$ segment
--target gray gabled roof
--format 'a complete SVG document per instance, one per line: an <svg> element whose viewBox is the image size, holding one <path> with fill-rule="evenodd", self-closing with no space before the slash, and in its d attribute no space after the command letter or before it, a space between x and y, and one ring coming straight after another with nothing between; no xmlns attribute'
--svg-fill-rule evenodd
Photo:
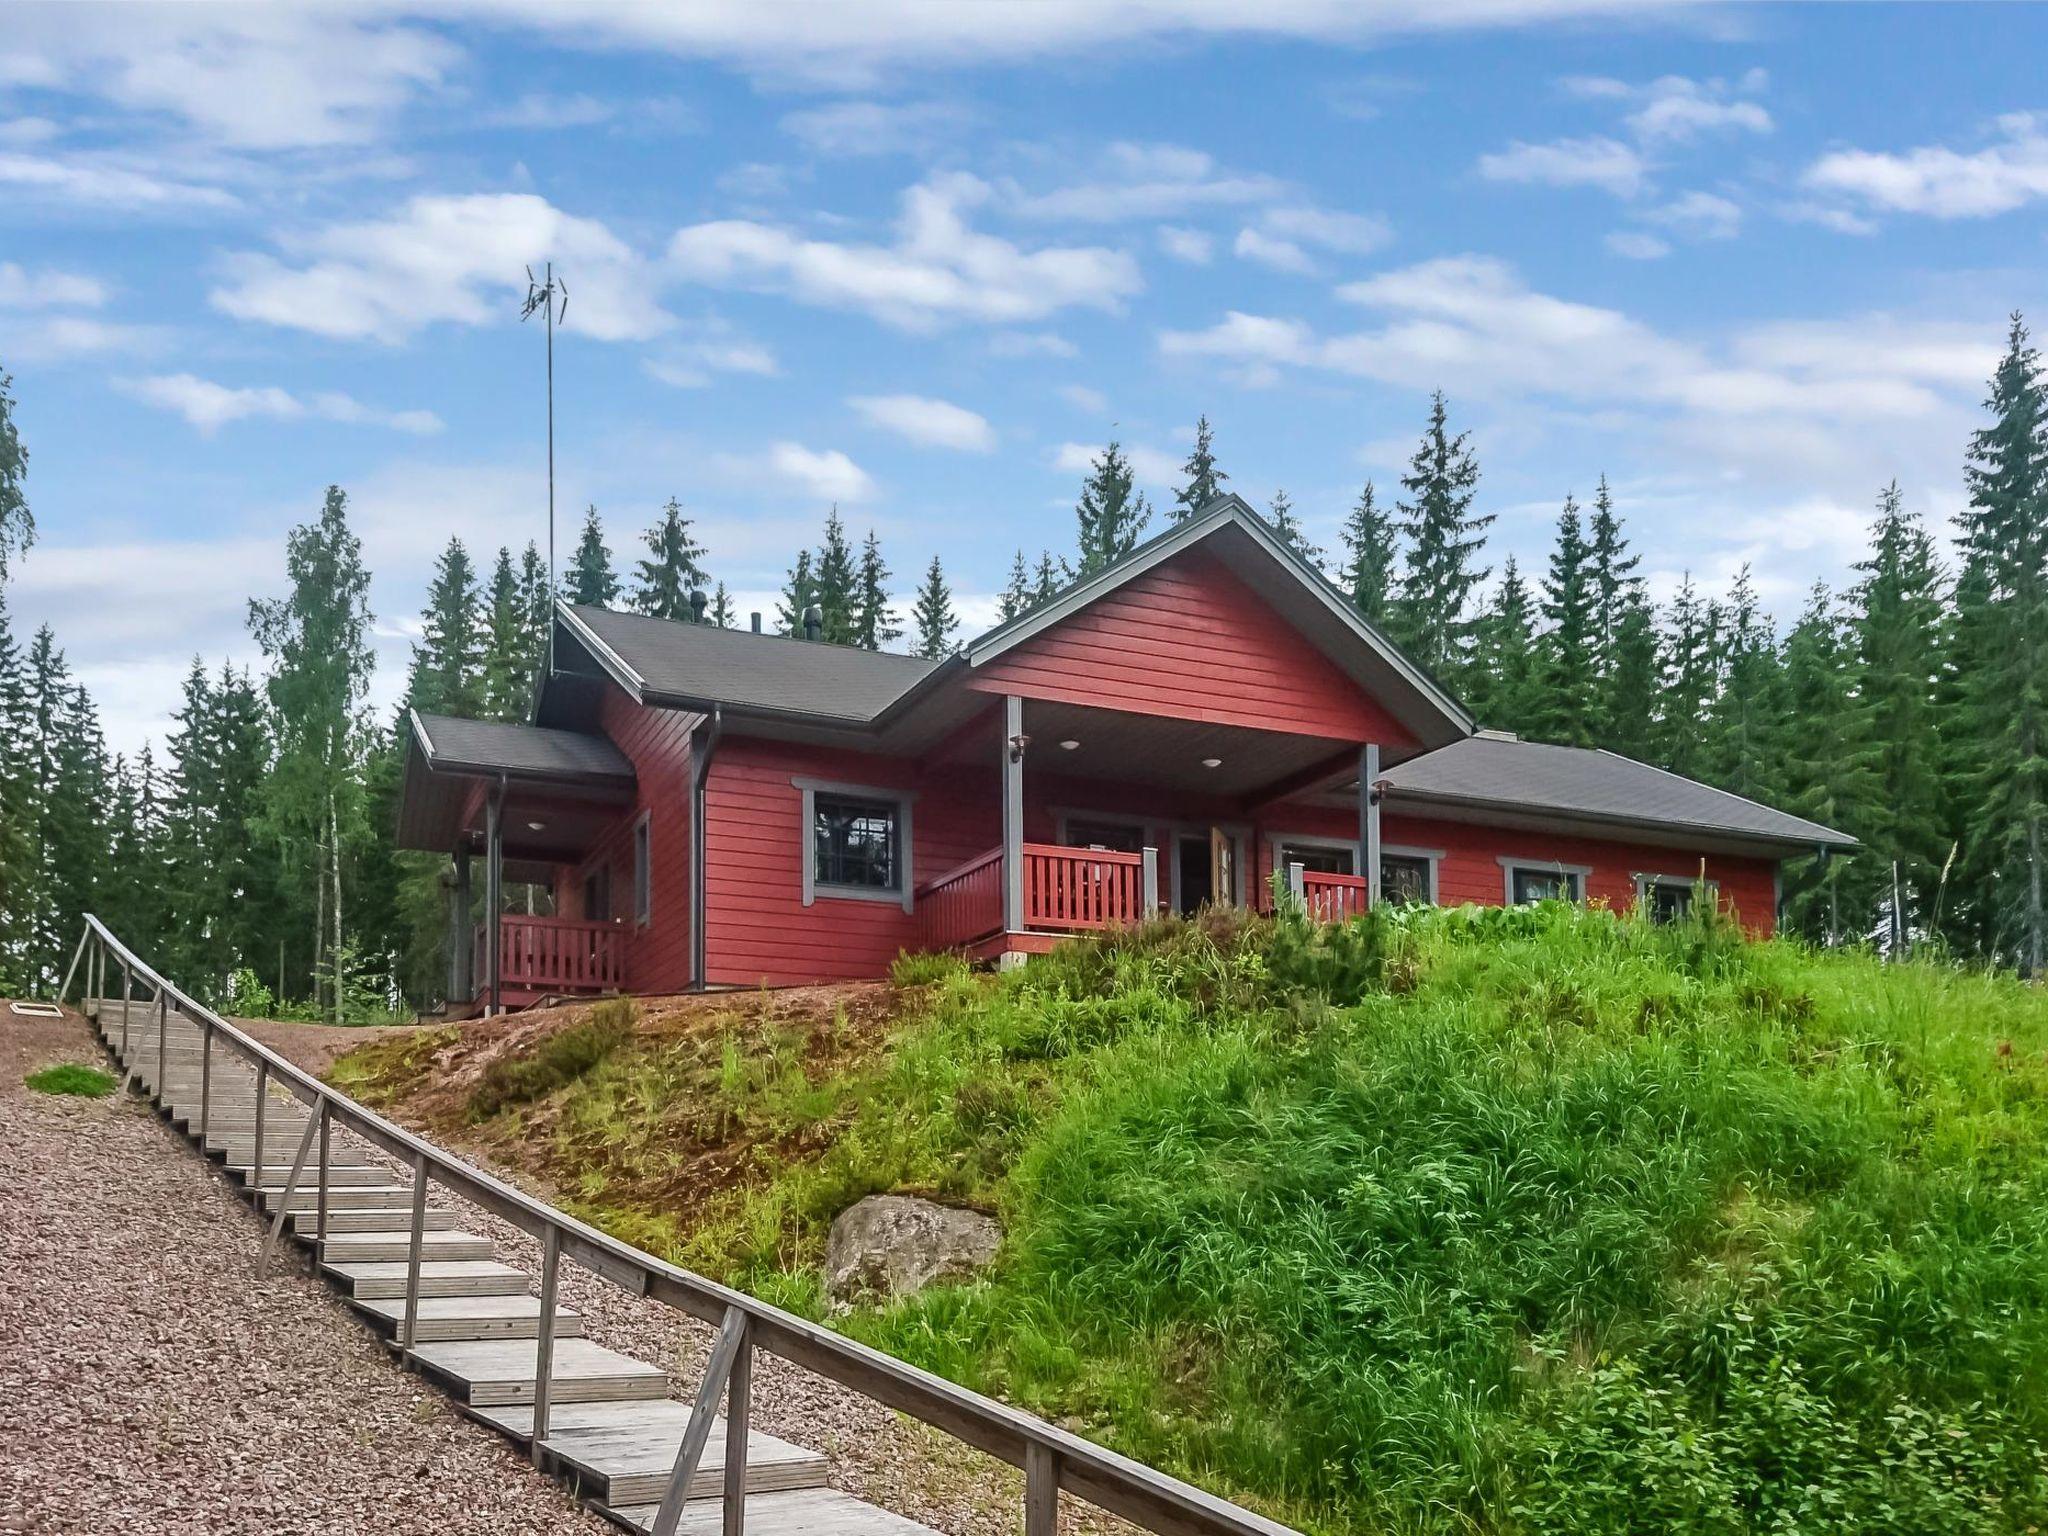
<svg viewBox="0 0 2048 1536"><path fill-rule="evenodd" d="M415 742L428 767L436 773L504 775L527 779L558 779L571 782L615 780L630 786L635 778L633 767L618 747L605 737L518 723L478 720L412 711L410 718Z"/></svg>
<svg viewBox="0 0 2048 1536"><path fill-rule="evenodd" d="M1380 775L1392 803L1501 811L1670 832L1680 831L1784 847L1849 849L1858 845L1854 838L1824 826L1612 752L1523 741L1505 733L1485 731L1388 769Z"/></svg>
<svg viewBox="0 0 2048 1536"><path fill-rule="evenodd" d="M565 604L556 611L620 684L645 703L685 708L708 708L715 703L731 710L865 725L941 663L911 656Z"/></svg>

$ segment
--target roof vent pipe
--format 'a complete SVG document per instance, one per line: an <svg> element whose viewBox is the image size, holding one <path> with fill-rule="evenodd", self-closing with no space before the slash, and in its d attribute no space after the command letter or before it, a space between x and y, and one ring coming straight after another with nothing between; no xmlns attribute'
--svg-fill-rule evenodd
<svg viewBox="0 0 2048 1536"><path fill-rule="evenodd" d="M693 622L701 624L705 621L708 599L702 587L690 589L688 600Z"/></svg>
<svg viewBox="0 0 2048 1536"><path fill-rule="evenodd" d="M806 607L803 616L804 638L815 642L821 638L823 623L822 607L814 603Z"/></svg>
<svg viewBox="0 0 2048 1536"><path fill-rule="evenodd" d="M762 634L762 614L758 611L752 611L750 616L752 634Z"/></svg>

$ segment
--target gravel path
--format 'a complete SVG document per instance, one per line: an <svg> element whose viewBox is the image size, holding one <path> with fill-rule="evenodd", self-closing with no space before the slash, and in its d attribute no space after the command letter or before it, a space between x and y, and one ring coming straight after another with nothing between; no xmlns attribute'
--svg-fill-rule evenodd
<svg viewBox="0 0 2048 1536"><path fill-rule="evenodd" d="M136 1100L55 1098L26 1090L23 1074L56 1061L106 1064L81 1021L26 1020L0 1007L0 1417L0 1531L260 1534L597 1533L611 1530L512 1454L506 1442L458 1417L438 1392L392 1365L369 1331L300 1263L279 1263L260 1287L252 1280L258 1223L215 1173Z"/></svg>

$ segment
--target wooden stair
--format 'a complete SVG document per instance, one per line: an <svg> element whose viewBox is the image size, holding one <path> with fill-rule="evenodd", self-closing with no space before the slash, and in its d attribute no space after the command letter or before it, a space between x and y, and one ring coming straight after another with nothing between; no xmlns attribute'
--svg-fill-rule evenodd
<svg viewBox="0 0 2048 1536"><path fill-rule="evenodd" d="M308 1112L275 1089L263 1102L262 1169L256 1169L256 1073L223 1045L214 1051L201 1119L203 1036L193 1021L173 1013L160 1048L154 1004L129 1003L126 1052L122 1052L122 1004L116 998L89 1008L102 1039L133 1085L157 1101L159 1112L212 1160L268 1222L283 1207L286 1231L312 1254L315 1269L409 1365L439 1384L473 1417L532 1454L540 1301L528 1272L497 1260L491 1240L459 1229L452 1213L427 1202L411 1349L402 1349L414 1199L409 1173L336 1127L331 1133L325 1191L327 1234L319 1241L317 1140L290 1196L286 1192ZM632 1531L651 1531L692 1411L671 1396L667 1372L589 1341L580 1314L558 1304L554 1317L548 1431L535 1458L614 1523ZM755 1429L748 1431L745 1521L750 1536L936 1536L928 1528L827 1487L823 1455ZM677 1528L690 1536L722 1536L726 1425L722 1416L713 1424Z"/></svg>

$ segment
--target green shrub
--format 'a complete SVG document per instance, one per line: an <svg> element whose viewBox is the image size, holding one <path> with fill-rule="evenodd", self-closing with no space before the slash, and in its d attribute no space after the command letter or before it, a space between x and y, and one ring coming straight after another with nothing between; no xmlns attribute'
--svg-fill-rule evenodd
<svg viewBox="0 0 2048 1536"><path fill-rule="evenodd" d="M31 1090L46 1094L97 1098L111 1095L116 1085L116 1078L101 1070L80 1064L66 1063L45 1068L27 1076L24 1081Z"/></svg>
<svg viewBox="0 0 2048 1536"><path fill-rule="evenodd" d="M968 970L967 962L959 956L948 952L906 952L898 954L891 967L892 983L900 988L910 988L946 982Z"/></svg>
<svg viewBox="0 0 2048 1536"><path fill-rule="evenodd" d="M507 1108L536 1100L581 1078L594 1069L631 1035L637 1013L629 999L614 999L596 1005L584 1021L541 1038L529 1056L499 1058L489 1065L470 1097L469 1113L472 1120L485 1120Z"/></svg>

